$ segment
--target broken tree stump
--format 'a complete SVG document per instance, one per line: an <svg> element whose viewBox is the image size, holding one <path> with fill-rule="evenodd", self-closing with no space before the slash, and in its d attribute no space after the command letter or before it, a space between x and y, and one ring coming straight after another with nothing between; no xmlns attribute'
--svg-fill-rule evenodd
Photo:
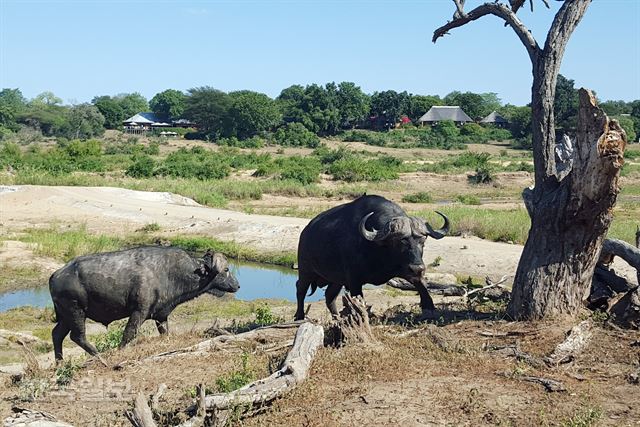
<svg viewBox="0 0 640 427"><path fill-rule="evenodd" d="M334 343L340 345L348 343L356 343L371 344L379 342L374 336L371 327L369 319L369 311L363 296L351 296L346 294L342 296L343 307L339 317L331 328L333 335Z"/></svg>

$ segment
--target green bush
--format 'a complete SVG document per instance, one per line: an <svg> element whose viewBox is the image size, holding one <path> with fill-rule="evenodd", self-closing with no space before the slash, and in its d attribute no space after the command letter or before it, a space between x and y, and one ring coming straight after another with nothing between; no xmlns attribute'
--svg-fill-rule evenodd
<svg viewBox="0 0 640 427"><path fill-rule="evenodd" d="M330 164L328 171L336 180L341 180L349 182L366 181L380 181L384 180L397 179L401 162L397 159L390 156L368 160L352 155L347 155Z"/></svg>
<svg viewBox="0 0 640 427"><path fill-rule="evenodd" d="M433 128L435 133L440 135L445 138L454 138L460 135L460 131L453 121L449 120L445 120L437 123Z"/></svg>
<svg viewBox="0 0 640 427"><path fill-rule="evenodd" d="M402 202L409 203L431 203L432 201L432 197L429 193L425 192L417 192L419 193L408 194L403 196L402 198Z"/></svg>
<svg viewBox="0 0 640 427"><path fill-rule="evenodd" d="M456 201L466 205L479 205L481 204L480 199L476 196L467 194L465 195L460 195L456 196Z"/></svg>
<svg viewBox="0 0 640 427"><path fill-rule="evenodd" d="M106 333L100 334L95 337L95 346L98 352L104 352L118 347L122 341L123 336L124 332L125 322L116 322L109 328Z"/></svg>
<svg viewBox="0 0 640 427"><path fill-rule="evenodd" d="M78 158L92 156L100 156L102 153L102 149L100 141L92 139L85 141L73 140L66 144L63 142L62 147L70 157L74 158Z"/></svg>
<svg viewBox="0 0 640 427"><path fill-rule="evenodd" d="M228 393L238 389L255 380L255 374L249 366L249 353L243 351L241 358L241 368L228 374L216 379L216 383L217 391L221 393Z"/></svg>
<svg viewBox="0 0 640 427"><path fill-rule="evenodd" d="M469 175L469 181L476 184L484 184L491 183L494 179L493 169L488 165L485 164L478 167L474 175Z"/></svg>
<svg viewBox="0 0 640 427"><path fill-rule="evenodd" d="M318 136L309 130L301 123L287 123L276 131L273 136L275 143L284 146L293 146L314 148L318 147L320 140Z"/></svg>
<svg viewBox="0 0 640 427"><path fill-rule="evenodd" d="M154 160L150 156L146 155L141 155L133 157L133 163L126 169L125 174L134 178L148 178L153 176L156 165Z"/></svg>
<svg viewBox="0 0 640 427"><path fill-rule="evenodd" d="M226 177L230 174L231 168L224 157L214 152L205 150L201 147L193 147L191 150L181 149L168 155L162 164L156 170L155 174L157 175L187 178L195 178L203 180L212 179L222 179Z"/></svg>
<svg viewBox="0 0 640 427"><path fill-rule="evenodd" d="M279 178L285 180L293 180L305 185L320 181L319 180L319 175L323 168L317 158L309 157L291 156L293 157L277 159L276 163L279 169L280 169Z"/></svg>
<svg viewBox="0 0 640 427"><path fill-rule="evenodd" d="M486 132L484 128L478 124L476 123L465 123L460 129L460 135L469 136L484 136Z"/></svg>
<svg viewBox="0 0 640 427"><path fill-rule="evenodd" d="M156 141L152 141L154 142L149 143L143 150L145 154L152 155L159 155L160 153L160 144Z"/></svg>

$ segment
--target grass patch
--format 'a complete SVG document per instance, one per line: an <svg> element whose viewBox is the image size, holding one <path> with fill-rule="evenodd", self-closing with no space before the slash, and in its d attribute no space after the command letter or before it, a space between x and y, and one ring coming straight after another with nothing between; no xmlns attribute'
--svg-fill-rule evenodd
<svg viewBox="0 0 640 427"><path fill-rule="evenodd" d="M55 320L55 314L53 308L49 307L45 308L38 308L30 306L23 306L8 310L4 312L0 313L0 329L23 330L42 331L38 335L39 338L46 339L50 339L50 332Z"/></svg>
<svg viewBox="0 0 640 427"><path fill-rule="evenodd" d="M425 192L416 192L418 193L407 194L402 197L402 202L409 203L431 203L433 199L431 195L429 193Z"/></svg>
<svg viewBox="0 0 640 427"><path fill-rule="evenodd" d="M78 256L86 254L110 251L119 249L124 246L124 241L117 237L102 235L95 235L89 234L84 226L74 230L70 230L60 231L54 228L46 229L30 229L24 230L25 234L17 238L22 242L35 244L34 254L49 257L62 260L66 262Z"/></svg>
<svg viewBox="0 0 640 427"><path fill-rule="evenodd" d="M526 240L530 225L530 220L525 208L520 208L505 210L476 208L461 206L445 206L437 209L448 216L451 221L453 235L470 234L488 240L504 242L513 242L523 244ZM415 215L425 218L432 224L441 224L441 218L431 211L417 211Z"/></svg>
<svg viewBox="0 0 640 427"><path fill-rule="evenodd" d="M216 317L228 319L243 318L247 318L256 313L259 307L263 307L268 304L271 308L275 307L292 305L290 302L283 300L264 300L244 301L229 297L218 298L204 294L196 299L180 305L172 312L171 316L188 317L195 319Z"/></svg>
<svg viewBox="0 0 640 427"><path fill-rule="evenodd" d="M592 406L585 406L577 410L575 414L562 422L560 426L567 427L588 427L596 425L601 418L602 418L603 412L601 408Z"/></svg>
<svg viewBox="0 0 640 427"><path fill-rule="evenodd" d="M46 278L46 274L35 265L20 267L5 265L0 270L0 293L3 293L18 289L23 289L37 287L45 283Z"/></svg>
<svg viewBox="0 0 640 427"><path fill-rule="evenodd" d="M456 201L461 203L465 205L480 205L481 203L479 197L469 194L463 194L465 195L460 194L462 195L457 195L455 198Z"/></svg>

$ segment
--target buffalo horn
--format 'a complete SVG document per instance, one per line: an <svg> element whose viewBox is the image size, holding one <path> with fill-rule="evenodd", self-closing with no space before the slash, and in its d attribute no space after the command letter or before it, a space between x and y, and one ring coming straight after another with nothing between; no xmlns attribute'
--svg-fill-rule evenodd
<svg viewBox="0 0 640 427"><path fill-rule="evenodd" d="M366 239L370 241L376 241L383 240L386 236L386 234L381 233L377 230L375 228L370 231L366 229L366 222L375 212L371 212L364 216L361 220L359 224L359 229L362 236Z"/></svg>
<svg viewBox="0 0 640 427"><path fill-rule="evenodd" d="M425 221L425 224L428 231L428 235L435 239L440 239L444 237L448 234L450 225L449 220L445 215L440 212L436 211L436 213L444 218L444 223L443 227L437 230L433 230L429 223Z"/></svg>

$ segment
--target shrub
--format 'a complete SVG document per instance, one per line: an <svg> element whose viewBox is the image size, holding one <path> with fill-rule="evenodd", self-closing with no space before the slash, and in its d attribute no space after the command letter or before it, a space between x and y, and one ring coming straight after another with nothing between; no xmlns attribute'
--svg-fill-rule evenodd
<svg viewBox="0 0 640 427"><path fill-rule="evenodd" d="M467 167L471 169L476 168L487 165L490 158L490 154L486 153L480 153L466 152L454 158L451 162L452 166L460 168L463 167Z"/></svg>
<svg viewBox="0 0 640 427"><path fill-rule="evenodd" d="M476 123L465 123L460 129L460 135L469 136L482 136L486 133L484 128L478 124Z"/></svg>
<svg viewBox="0 0 640 427"><path fill-rule="evenodd" d="M454 138L460 135L460 131L457 127L453 121L448 120L444 120L437 123L433 128L436 133L446 138Z"/></svg>
<svg viewBox="0 0 640 427"><path fill-rule="evenodd" d="M148 178L153 176L155 168L155 162L150 156L146 155L142 155L138 156L135 156L131 165L126 169L125 174L134 178Z"/></svg>
<svg viewBox="0 0 640 427"><path fill-rule="evenodd" d="M294 157L278 159L276 163L281 170L279 174L280 179L296 181L306 185L319 181L319 175L322 169L320 162L315 157L308 157L292 156Z"/></svg>
<svg viewBox="0 0 640 427"><path fill-rule="evenodd" d="M215 142L221 146L233 147L244 148L261 148L265 146L265 141L261 138L257 136L254 136L248 139L240 140L237 137L223 138Z"/></svg>
<svg viewBox="0 0 640 427"><path fill-rule="evenodd" d="M482 165L477 168L475 174L468 177L469 181L476 184L484 184L492 182L494 180L494 176L492 168L488 165Z"/></svg>
<svg viewBox="0 0 640 427"><path fill-rule="evenodd" d="M256 307L255 311L256 315L256 319L255 324L262 326L266 326L278 323L283 320L279 317L274 315L271 310L270 306L264 304Z"/></svg>
<svg viewBox="0 0 640 427"><path fill-rule="evenodd" d="M55 380L57 385L62 387L66 386L70 384L74 377L76 372L81 368L82 364L79 362L72 359L66 359L60 366L56 368L55 375Z"/></svg>
<svg viewBox="0 0 640 427"><path fill-rule="evenodd" d="M409 203L431 203L432 201L432 197L429 193L425 192L417 192L419 193L408 194L403 196L402 198L402 202Z"/></svg>
<svg viewBox="0 0 640 427"><path fill-rule="evenodd" d="M456 201L466 205L479 205L481 204L480 199L476 196L466 194L468 195L460 195L456 196Z"/></svg>
<svg viewBox="0 0 640 427"><path fill-rule="evenodd" d="M253 381L255 377L253 370L249 366L249 353L243 351L241 358L241 368L226 375L216 379L216 386L219 393L228 393L238 389Z"/></svg>
<svg viewBox="0 0 640 427"><path fill-rule="evenodd" d="M100 156L102 153L102 149L100 141L92 139L86 141L74 140L66 144L62 143L62 147L70 157L74 158L78 158L92 156ZM60 138L59 145L62 140Z"/></svg>
<svg viewBox="0 0 640 427"><path fill-rule="evenodd" d="M108 350L117 348L122 341L124 331L125 323L123 322L116 322L109 328L108 328L107 332L96 336L95 339L95 346L98 352L104 352Z"/></svg>
<svg viewBox="0 0 640 427"><path fill-rule="evenodd" d="M318 136L312 132L308 130L305 126L300 123L287 123L276 131L273 136L275 142L280 145L287 146L296 146L314 148L318 147L320 140Z"/></svg>
<svg viewBox="0 0 640 427"><path fill-rule="evenodd" d="M156 141L149 143L143 150L145 154L152 155L159 155L160 153L160 144Z"/></svg>
<svg viewBox="0 0 640 427"><path fill-rule="evenodd" d="M328 170L335 180L343 180L348 182L365 181L379 181L393 179L397 179L401 161L390 156L383 158L368 160L363 159L354 155L346 155L330 165Z"/></svg>
<svg viewBox="0 0 640 427"><path fill-rule="evenodd" d="M159 175L186 178L195 178L203 180L210 179L221 179L226 177L230 174L231 168L222 155L212 152L206 150L201 147L193 147L190 151L183 148L168 155L160 167L156 170L155 174Z"/></svg>

